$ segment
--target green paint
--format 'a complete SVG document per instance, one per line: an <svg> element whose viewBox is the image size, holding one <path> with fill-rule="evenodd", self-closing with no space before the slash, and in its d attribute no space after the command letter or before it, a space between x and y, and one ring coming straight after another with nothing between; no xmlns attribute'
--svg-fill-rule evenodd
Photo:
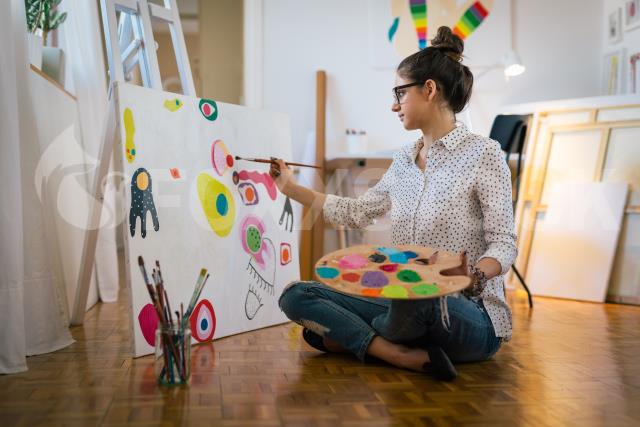
<svg viewBox="0 0 640 427"><path fill-rule="evenodd" d="M413 283L418 282L422 280L419 274L414 271L410 270L403 270L397 273L397 278L402 281L404 282L408 282Z"/></svg>
<svg viewBox="0 0 640 427"><path fill-rule="evenodd" d="M390 298L408 298L408 292L403 286L397 285L387 285L382 290L381 295Z"/></svg>
<svg viewBox="0 0 640 427"><path fill-rule="evenodd" d="M431 295L436 294L440 292L440 288L436 285L434 284L430 284L424 283L412 287L412 291L416 294L421 295Z"/></svg>
<svg viewBox="0 0 640 427"><path fill-rule="evenodd" d="M246 234L246 239L247 245L252 252L255 253L260 249L262 241L261 240L261 236L260 232L257 228L253 226L248 226Z"/></svg>

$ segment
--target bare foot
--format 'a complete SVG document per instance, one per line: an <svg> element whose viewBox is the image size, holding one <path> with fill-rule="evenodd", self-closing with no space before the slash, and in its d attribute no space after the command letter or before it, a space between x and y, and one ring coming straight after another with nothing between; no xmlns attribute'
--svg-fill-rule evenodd
<svg viewBox="0 0 640 427"><path fill-rule="evenodd" d="M427 351L419 348L413 348L391 342L377 335L371 342L366 352L395 366L406 369L419 372L423 372L422 368L425 363L430 361Z"/></svg>
<svg viewBox="0 0 640 427"><path fill-rule="evenodd" d="M345 353L350 352L341 346L341 345L325 336L324 338L323 336L323 343L325 347L326 347L328 351L338 353Z"/></svg>

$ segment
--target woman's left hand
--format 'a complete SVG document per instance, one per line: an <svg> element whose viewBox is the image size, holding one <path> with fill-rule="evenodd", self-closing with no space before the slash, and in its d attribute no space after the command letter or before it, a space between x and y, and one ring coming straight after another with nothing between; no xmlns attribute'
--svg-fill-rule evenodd
<svg viewBox="0 0 640 427"><path fill-rule="evenodd" d="M460 254L460 262L461 262L460 266L455 267L442 271L441 274L445 276L466 276L472 279L470 286L472 286L475 279L471 273L468 262L467 251L462 251Z"/></svg>

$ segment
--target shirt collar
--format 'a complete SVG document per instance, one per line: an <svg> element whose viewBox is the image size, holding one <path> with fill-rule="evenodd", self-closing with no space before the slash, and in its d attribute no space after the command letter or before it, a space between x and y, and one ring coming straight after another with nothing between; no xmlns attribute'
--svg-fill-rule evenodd
<svg viewBox="0 0 640 427"><path fill-rule="evenodd" d="M455 149L466 137L470 132L464 123L460 123L450 132L434 142L434 145L439 143L445 146L449 150ZM412 159L415 159L422 144L422 137L416 141L404 147L405 154Z"/></svg>

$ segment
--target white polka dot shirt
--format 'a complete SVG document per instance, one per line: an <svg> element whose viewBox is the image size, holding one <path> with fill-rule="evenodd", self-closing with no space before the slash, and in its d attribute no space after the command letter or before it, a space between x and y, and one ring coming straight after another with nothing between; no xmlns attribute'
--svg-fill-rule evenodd
<svg viewBox="0 0 640 427"><path fill-rule="evenodd" d="M359 198L352 198L327 195L323 208L325 219L335 225L343 225L353 228L363 228L390 211L392 244L414 244L457 252L467 249L469 262L475 264L480 258L489 257L496 259L501 265L501 274L488 281L480 297L492 322L496 335L506 341L511 337L511 312L505 298L503 276L509 269L517 256L516 239L514 229L510 172L503 153L496 141L472 133L462 124L442 138L434 142L428 151L425 171L420 170L414 161L422 145L421 139L404 147L394 154L392 164L379 182Z"/></svg>

